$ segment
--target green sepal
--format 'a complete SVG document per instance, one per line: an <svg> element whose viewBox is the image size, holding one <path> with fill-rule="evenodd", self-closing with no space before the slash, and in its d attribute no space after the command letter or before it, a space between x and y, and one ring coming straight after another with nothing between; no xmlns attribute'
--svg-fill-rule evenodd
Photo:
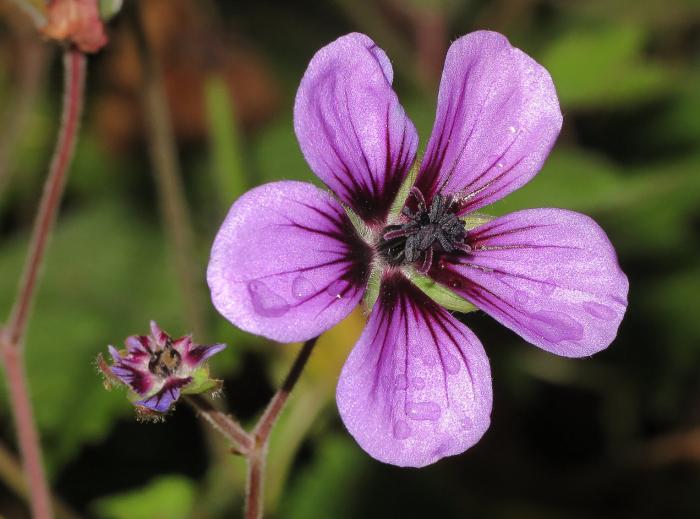
<svg viewBox="0 0 700 519"><path fill-rule="evenodd" d="M381 282L382 268L376 265L373 265L368 278L365 293L363 300L364 304L368 311L371 311L378 298Z"/></svg>
<svg viewBox="0 0 700 519"><path fill-rule="evenodd" d="M468 231L480 226L493 220L496 217L480 213L471 213L461 218L464 222L465 228Z"/></svg>
<svg viewBox="0 0 700 519"><path fill-rule="evenodd" d="M464 313L472 312L479 309L468 301L455 293L453 291L429 278L414 271L408 274L409 278L417 287L434 301L449 310Z"/></svg>
<svg viewBox="0 0 700 519"><path fill-rule="evenodd" d="M415 161L408 174L402 183L390 209L387 221L389 225L398 220L410 191L414 184L417 176L419 165L419 161Z"/></svg>
<svg viewBox="0 0 700 519"><path fill-rule="evenodd" d="M205 367L200 367L191 374L192 381L181 389L181 394L199 394L207 392L214 392L221 389L223 382L220 380L210 378L209 368Z"/></svg>

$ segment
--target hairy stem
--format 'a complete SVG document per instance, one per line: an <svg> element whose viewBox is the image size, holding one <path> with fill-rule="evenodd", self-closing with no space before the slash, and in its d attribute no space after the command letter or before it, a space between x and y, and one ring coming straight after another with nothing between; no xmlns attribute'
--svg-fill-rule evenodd
<svg viewBox="0 0 700 519"><path fill-rule="evenodd" d="M230 441L236 452L245 455L249 452L253 445L253 438L235 419L228 414L215 408L209 401L200 395L186 396L186 400L190 406L194 408L196 412L214 428Z"/></svg>
<svg viewBox="0 0 700 519"><path fill-rule="evenodd" d="M72 157L78 131L83 102L83 94L85 75L85 56L80 52L72 48L65 51L64 60L65 86L61 127L35 222L31 243L17 295L6 330L7 339L12 346L21 346L22 341L35 293L36 285L44 257L46 247L52 231L63 193L67 174Z"/></svg>
<svg viewBox="0 0 700 519"><path fill-rule="evenodd" d="M194 266L194 233L181 179L175 139L172 129L170 114L159 64L148 41L139 12L134 11L132 17L139 49L143 80L143 91L144 113L151 158L156 176L156 183L164 224L172 250L186 316L195 334L202 335L204 330L202 314L203 300L202 290Z"/></svg>
<svg viewBox="0 0 700 519"><path fill-rule="evenodd" d="M201 396L189 396L186 400L202 418L234 445L236 452L246 457L248 465L245 508L245 519L260 519L263 514L265 469L269 439L273 427L280 415L310 356L319 337L305 341L282 385L272 398L265 411L251 432L247 432L229 415L214 408L210 402Z"/></svg>
<svg viewBox="0 0 700 519"><path fill-rule="evenodd" d="M304 343L282 385L273 397L253 430L254 445L248 456L248 479L246 495L245 519L258 519L262 517L264 496L264 490L265 468L269 438L273 427L285 405L293 388L296 384L309 358L318 339L318 336Z"/></svg>
<svg viewBox="0 0 700 519"><path fill-rule="evenodd" d="M30 493L32 514L35 519L50 519L53 515L49 490L42 463L41 448L33 414L24 365L23 350L24 337L47 245L52 232L62 196L77 136L82 108L85 74L85 55L70 47L64 55L65 92L63 98L62 118L56 146L36 218L32 237L16 299L6 327L0 334L0 350L7 377L7 382L26 483Z"/></svg>

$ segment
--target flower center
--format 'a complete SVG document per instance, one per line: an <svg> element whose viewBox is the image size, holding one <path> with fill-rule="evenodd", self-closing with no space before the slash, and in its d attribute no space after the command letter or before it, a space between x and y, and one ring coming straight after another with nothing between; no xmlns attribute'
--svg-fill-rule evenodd
<svg viewBox="0 0 700 519"><path fill-rule="evenodd" d="M381 256L391 265L396 266L415 263L420 272L425 273L430 269L435 253L450 253L458 250L467 251L471 250L465 240L467 235L463 221L456 215L456 206L450 198L438 194L434 198L429 208L421 192L415 186L408 195L416 199L417 207L414 213L408 206L403 207L402 214L407 218L403 223L386 226L383 231L378 246Z"/></svg>
<svg viewBox="0 0 700 519"><path fill-rule="evenodd" d="M150 372L161 377L167 377L173 374L179 367L181 363L181 355L172 347L172 341L168 339L163 349L154 351L151 355L148 367Z"/></svg>

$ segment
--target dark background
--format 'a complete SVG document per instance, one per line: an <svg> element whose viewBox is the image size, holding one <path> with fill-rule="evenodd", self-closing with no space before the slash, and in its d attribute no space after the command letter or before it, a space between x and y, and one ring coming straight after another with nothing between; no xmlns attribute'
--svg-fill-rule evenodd
<svg viewBox="0 0 700 519"><path fill-rule="evenodd" d="M230 203L248 188L269 180L289 178L315 181L301 155L292 128L292 102L301 77L314 52L345 32L366 32L394 61L395 87L425 146L432 125L438 81L447 45L458 36L479 28L498 30L548 68L558 90L564 116L563 131L542 172L532 182L489 210L493 215L528 207L563 207L591 214L608 232L630 281L629 308L615 343L591 359L557 358L527 344L480 312L462 318L482 340L492 363L494 390L493 423L481 442L464 454L416 471L383 465L367 456L345 431L335 408L334 391L340 366L364 325L359 311L323 338L271 441L266 504L271 518L482 517L497 518L700 517L700 5L694 0L429 0L229 1L141 0L147 36L161 68L177 142L181 173L193 221L199 294L188 294L205 316L199 342L226 341L230 348L211 362L212 370L226 382L222 401L244 421L253 420L271 395L299 346L278 346L234 330L209 304L204 278L209 247ZM89 61L87 103L79 145L28 335L28 371L49 474L58 497L79 514L99 518L157 519L237 517L242 506L243 464L182 405L162 424L138 423L122 391L106 392L92 362L97 354L131 334L145 333L151 318L175 335L192 330L159 209L159 193L147 152L138 46L133 36L133 15L126 11L109 24L110 45ZM9 311L58 124L62 80L59 52L41 38L11 2L0 3L0 316ZM11 519L29 517L24 505L13 492L0 455L0 513ZM0 399L0 452L15 452L13 430L4 390Z"/></svg>

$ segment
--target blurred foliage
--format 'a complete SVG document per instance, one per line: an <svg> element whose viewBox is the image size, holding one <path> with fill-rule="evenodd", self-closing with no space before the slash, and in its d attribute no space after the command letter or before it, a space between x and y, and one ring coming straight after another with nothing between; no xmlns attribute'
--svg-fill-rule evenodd
<svg viewBox="0 0 700 519"><path fill-rule="evenodd" d="M192 512L196 495L192 482L182 476L164 476L137 490L122 494L102 498L94 503L93 507L99 517L106 519L186 519L190 517Z"/></svg>
<svg viewBox="0 0 700 519"><path fill-rule="evenodd" d="M530 346L477 311L461 318L481 337L492 363L495 401L491 430L470 452L417 472L384 466L366 456L343 429L333 402L337 376L365 321L360 309L322 338L271 439L266 506L275 517L592 517L700 516L698 455L678 443L674 464L651 464L648 442L700 426L700 327L697 315L700 269L700 5L696 0L596 0L563 2L550 0L389 0L262 2L149 0L145 24L162 68L197 238L197 271L203 287L209 246L230 203L249 187L282 178L319 182L306 165L293 132L293 102L298 83L313 52L343 33L365 31L388 52L396 71L395 87L425 146L433 123L436 88L444 52L455 37L480 27L497 30L549 68L565 113L563 132L539 176L485 212L496 215L529 207L563 207L592 215L608 232L631 282L630 305L617 340L609 349L587 360L558 359ZM58 226L51 245L27 340L28 371L49 472L62 498L80 513L103 518L235 517L241 506L245 466L182 407L162 425L138 425L122 392L106 392L92 364L95 355L131 334L144 332L152 318L173 334L186 333L172 259L159 218L157 194L145 145L139 64L128 17L120 13L109 23L110 45L91 60L85 119ZM32 110L20 122L20 138L7 157L0 156L0 184L0 316L9 312L57 127L61 81L57 56L52 56ZM236 330L209 307L205 341L224 341L230 346L210 363L215 376L225 379L225 392L219 402L250 424L282 379L299 346L279 346ZM22 93L15 84L25 57L17 51L32 24L11 5L0 6L0 140ZM0 514L24 517L18 498L0 484ZM15 445L4 390L0 397L1 441ZM120 7L120 1L104 0L104 13Z"/></svg>

